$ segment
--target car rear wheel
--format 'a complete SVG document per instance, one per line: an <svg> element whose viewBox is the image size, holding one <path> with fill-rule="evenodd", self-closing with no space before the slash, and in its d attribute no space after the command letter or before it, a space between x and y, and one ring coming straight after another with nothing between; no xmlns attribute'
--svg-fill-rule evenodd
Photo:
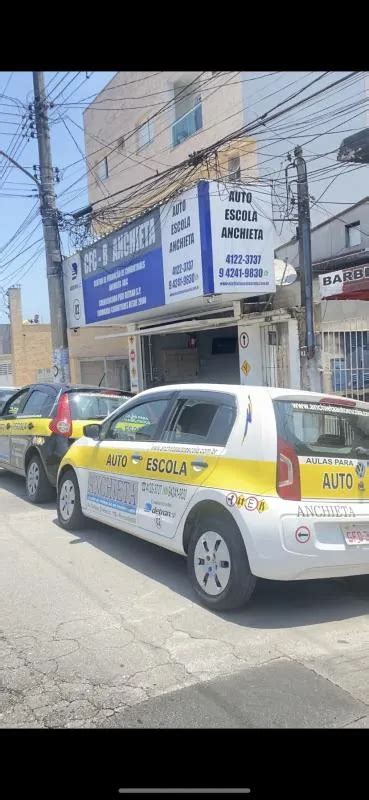
<svg viewBox="0 0 369 800"><path fill-rule="evenodd" d="M85 520L81 507L79 487L77 478L73 470L67 470L62 476L59 485L57 505L57 511L59 524L64 528L68 530L75 530L83 527Z"/></svg>
<svg viewBox="0 0 369 800"><path fill-rule="evenodd" d="M26 475L26 494L29 501L35 504L44 503L53 500L54 490L48 479L40 457L35 454L31 458L27 466Z"/></svg>
<svg viewBox="0 0 369 800"><path fill-rule="evenodd" d="M253 592L256 584L256 578L251 572L244 543L239 530L232 518L228 516L210 514L201 518L195 525L188 547L188 571L193 588L204 605L215 610L229 610L238 608L246 604Z"/></svg>

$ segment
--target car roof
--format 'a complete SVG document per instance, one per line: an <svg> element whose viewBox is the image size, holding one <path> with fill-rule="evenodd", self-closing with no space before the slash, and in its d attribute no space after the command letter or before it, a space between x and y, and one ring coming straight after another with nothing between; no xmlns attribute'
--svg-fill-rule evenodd
<svg viewBox="0 0 369 800"><path fill-rule="evenodd" d="M29 388L33 388L43 386L50 387L58 390L60 389L64 391L84 391L89 392L89 391L105 393L104 392L123 394L128 396L132 396L132 392L125 390L107 387L89 385L81 384L66 384L68 383L58 384L50 382L38 382L36 383L29 384Z"/></svg>
<svg viewBox="0 0 369 800"><path fill-rule="evenodd" d="M226 384L208 383L178 383L146 390L142 392L138 395L139 398L162 392L194 391L205 392L218 392L224 394L228 392L234 394L241 401L246 402L249 394L256 394L268 396L272 399L278 399L304 400L312 402L322 401L323 396L325 400L330 399L337 404L340 398L338 395L328 394L323 391L319 392L312 392L299 389L253 385ZM368 408L369 404L361 401L355 401L356 405ZM342 398L343 403L346 398Z"/></svg>

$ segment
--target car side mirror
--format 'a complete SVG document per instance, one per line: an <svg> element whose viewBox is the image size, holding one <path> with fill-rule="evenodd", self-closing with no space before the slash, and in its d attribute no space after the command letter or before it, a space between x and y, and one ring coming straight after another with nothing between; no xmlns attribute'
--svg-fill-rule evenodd
<svg viewBox="0 0 369 800"><path fill-rule="evenodd" d="M97 423L90 423L92 424L88 424L83 427L83 434L87 437L98 441L100 438L100 434L101 426Z"/></svg>

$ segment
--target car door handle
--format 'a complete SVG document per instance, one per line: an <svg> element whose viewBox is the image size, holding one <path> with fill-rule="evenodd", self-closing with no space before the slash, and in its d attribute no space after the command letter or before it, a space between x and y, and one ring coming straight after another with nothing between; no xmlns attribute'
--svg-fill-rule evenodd
<svg viewBox="0 0 369 800"><path fill-rule="evenodd" d="M191 465L195 470L200 470L205 469L209 466L208 465L206 462L200 461L193 461L192 460Z"/></svg>
<svg viewBox="0 0 369 800"><path fill-rule="evenodd" d="M131 457L131 459L133 463L137 463L143 460L143 456L138 454L133 454Z"/></svg>
<svg viewBox="0 0 369 800"><path fill-rule="evenodd" d="M9 430L11 426L11 424L9 423L7 423L6 428Z"/></svg>
<svg viewBox="0 0 369 800"><path fill-rule="evenodd" d="M28 425L28 429L33 429L34 426L32 422L31 421Z"/></svg>

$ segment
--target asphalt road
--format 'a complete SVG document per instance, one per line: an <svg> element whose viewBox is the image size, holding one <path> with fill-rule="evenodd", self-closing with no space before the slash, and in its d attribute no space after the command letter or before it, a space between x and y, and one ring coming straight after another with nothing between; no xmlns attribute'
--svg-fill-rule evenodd
<svg viewBox="0 0 369 800"><path fill-rule="evenodd" d="M239 727L244 728L369 727L369 577L293 583L260 582L249 607L236 613L217 615L198 605L187 579L185 559L103 526L91 523L79 534L69 534L57 526L55 504L36 508L25 500L24 481L0 469L0 727L126 727Z"/></svg>

